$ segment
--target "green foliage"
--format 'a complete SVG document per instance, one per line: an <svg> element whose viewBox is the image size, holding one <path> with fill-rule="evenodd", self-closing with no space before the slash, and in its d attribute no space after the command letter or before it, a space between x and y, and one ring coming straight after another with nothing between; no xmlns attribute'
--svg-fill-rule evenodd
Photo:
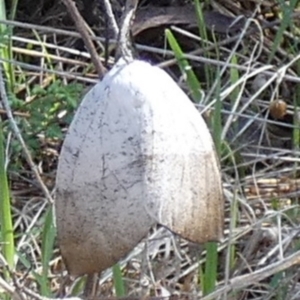
<svg viewBox="0 0 300 300"><path fill-rule="evenodd" d="M31 115L31 118L29 128L32 133L44 132L45 137L54 138L62 138L62 134L58 124L62 122L69 125L73 117L73 113L78 105L78 99L80 98L80 94L82 90L82 86L78 84L70 84L66 86L59 81L56 81L46 89L36 86L33 88L32 93L38 98L27 105L24 106ZM67 115L60 119L59 114L63 112L64 110Z"/></svg>
<svg viewBox="0 0 300 300"><path fill-rule="evenodd" d="M39 154L41 149L41 136L44 141L48 139L57 140L61 140L63 137L63 129L70 124L72 118L81 98L83 88L82 84L72 83L65 85L60 81L58 79L46 88L43 88L37 85L31 90L31 95L33 99L29 102L19 99L12 94L10 94L10 102L13 111L16 111L26 113L30 117L15 117L24 139L31 152L33 157ZM20 153L20 146L17 141L12 141L12 155L14 163L18 163L17 159Z"/></svg>
<svg viewBox="0 0 300 300"><path fill-rule="evenodd" d="M10 193L8 183L6 168L6 160L4 146L5 142L3 126L3 123L0 116L0 239L1 251L10 271L14 271L15 246L14 241L13 221L12 219L11 210ZM12 42L11 40L12 30L3 24L0 24L0 58L8 60L12 58ZM11 92L13 89L15 80L14 67L13 65L7 62L3 62L2 67L0 71L5 73L7 82L7 87ZM6 20L7 14L4 0L0 0L0 20ZM10 16L12 20L14 17L18 1L14 0L12 2L12 10ZM5 280L10 280L10 273L4 269L3 273ZM9 299L8 295L3 295L2 299Z"/></svg>
<svg viewBox="0 0 300 300"><path fill-rule="evenodd" d="M196 11L198 27L199 35L201 39L200 45L201 49L205 49L207 45L206 41L208 41L209 40L205 22L204 17L202 6L199 0L195 0L195 11ZM208 86L210 86L214 79L214 75L213 68L212 68L207 64L205 64L204 67L205 77L205 81ZM210 59L211 55L210 51L204 51L204 56ZM208 5L210 1L206 1L206 5ZM216 46L216 51L218 51L217 47Z"/></svg>
<svg viewBox="0 0 300 300"><path fill-rule="evenodd" d="M205 244L206 252L205 270L201 277L202 289L203 294L206 295L214 291L216 283L217 275L218 260L217 253L217 243L215 242L209 242Z"/></svg>
<svg viewBox="0 0 300 300"><path fill-rule="evenodd" d="M30 96L32 100L27 102L18 98L11 93L9 98L12 111L25 114L29 117L25 117L16 115L15 118L24 139L33 157L36 158L42 154L41 147L42 140L60 141L63 137L63 130L70 124L82 93L83 86L75 83L66 85L57 80L46 88L41 88L39 85L32 88ZM0 210L1 240L4 256L11 268L13 268L15 251L14 238L19 238L14 235L13 231L9 192L5 169L4 144L4 140L9 131L8 121L4 121L3 127L0 131ZM49 263L52 258L56 233L54 223L52 206L49 206L42 218L43 228L31 233L40 237L42 254L41 259L42 267L42 273L31 272L39 286L41 294L45 296L51 296L51 288L49 282ZM21 158L22 152L21 147L17 140L13 139L10 142L10 162L9 167L19 171L23 163ZM18 255L20 264L27 269L31 269L31 264L21 252ZM6 278L9 278L9 273L6 271Z"/></svg>
<svg viewBox="0 0 300 300"><path fill-rule="evenodd" d="M206 252L206 258L204 270L201 270L200 274L201 282L201 288L204 295L206 295L214 291L217 280L218 268L218 244L215 242L210 242L205 244ZM222 132L221 114L222 106L222 102L220 98L220 81L219 79L215 92L215 96L216 100L214 108L214 112L211 119L211 125L213 134L213 138L215 143L215 148L218 155L220 156L222 147L222 142L221 138Z"/></svg>
<svg viewBox="0 0 300 300"><path fill-rule="evenodd" d="M11 38L12 34L12 29L4 24L0 24L0 57L6 60L10 60L13 58L12 51L12 42ZM7 88L9 91L13 91L15 80L15 74L14 65L6 61L7 62L3 62L3 67L6 79L7 79ZM7 19L7 15L5 2L4 0L0 0L0 20L5 20ZM13 20L16 9L18 1L12 1L12 11L10 16Z"/></svg>
<svg viewBox="0 0 300 300"><path fill-rule="evenodd" d="M46 296L50 296L51 292L49 284L48 274L49 268L49 263L52 258L54 250L54 243L56 236L56 230L54 222L54 215L53 206L50 206L46 212L42 237L42 263L43 269L41 279L41 287L42 295Z"/></svg>
<svg viewBox="0 0 300 300"><path fill-rule="evenodd" d="M286 299L286 295L288 294L288 286L285 282L286 275L285 272L279 272L272 277L270 284L271 287L273 288L275 296L273 299L277 300L281 300Z"/></svg>
<svg viewBox="0 0 300 300"><path fill-rule="evenodd" d="M182 74L186 76L187 83L191 91L192 97L194 101L194 102L198 103L201 99L201 86L192 68L187 60L186 58L185 60L184 54L181 49L181 48L176 39L170 30L166 30L165 33L169 43L172 49L177 60L178 65L182 73Z"/></svg>
<svg viewBox="0 0 300 300"><path fill-rule="evenodd" d="M266 63L270 64L273 59L277 50L280 46L281 42L282 42L284 37L284 33L287 28L292 26L293 19L291 17L292 13L297 5L299 1L297 0L283 1L285 0L278 0L279 3L281 8L282 16L282 22L281 22L278 30L277 31L274 41L272 45L271 51L269 55L268 62Z"/></svg>
<svg viewBox="0 0 300 300"><path fill-rule="evenodd" d="M0 243L4 257L11 271L14 267L14 257L15 253L14 246L14 236L13 229L11 212L10 195L8 184L5 162L4 139L2 129L2 123L0 118L0 226L1 230L0 231ZM5 271L4 273L6 278L9 278L9 273Z"/></svg>
<svg viewBox="0 0 300 300"><path fill-rule="evenodd" d="M230 68L230 81L232 85L235 85L238 81L240 79L239 72L236 68L232 67L234 68ZM232 92L230 95L231 103L234 105L239 96L240 90L241 89L237 86ZM238 65L238 60L236 55L233 55L231 61L232 64L234 65Z"/></svg>
<svg viewBox="0 0 300 300"><path fill-rule="evenodd" d="M300 87L298 84L296 87L296 91L293 96L294 108L294 118L293 141L293 145L295 149L295 150L299 150L300 146ZM300 63L298 60L296 63L297 71L298 75L300 71Z"/></svg>
<svg viewBox="0 0 300 300"><path fill-rule="evenodd" d="M121 268L119 264L117 264L113 266L113 276L115 291L117 298L126 296L125 288L124 284L123 279Z"/></svg>

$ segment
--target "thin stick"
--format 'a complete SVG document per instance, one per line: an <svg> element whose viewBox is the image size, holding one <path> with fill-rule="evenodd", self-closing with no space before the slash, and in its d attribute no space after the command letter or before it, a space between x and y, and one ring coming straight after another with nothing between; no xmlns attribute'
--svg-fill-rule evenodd
<svg viewBox="0 0 300 300"><path fill-rule="evenodd" d="M114 35L114 37L116 40L119 34L119 29L115 18L113 12L110 1L108 0L104 0L104 3L106 11L107 16L109 20L110 24L112 27Z"/></svg>
<svg viewBox="0 0 300 300"><path fill-rule="evenodd" d="M3 106L6 111L6 113L13 131L22 147L23 150L25 154L26 159L31 169L34 173L37 180L40 186L43 191L45 196L50 203L54 203L50 193L48 189L44 183L40 175L37 167L33 161L29 149L28 149L20 131L15 121L8 101L7 94L5 89L4 80L2 72L2 68L0 66L0 90L1 100L3 104Z"/></svg>
<svg viewBox="0 0 300 300"><path fill-rule="evenodd" d="M17 112L13 112L13 115L22 117L27 118L31 117L30 116L30 115L29 113L21 112L15 111ZM0 108L0 115L2 114L6 114L6 111Z"/></svg>
<svg viewBox="0 0 300 300"><path fill-rule="evenodd" d="M10 285L5 281L4 280L4 279L0 277L0 286L6 293L10 295L13 300L21 300L23 299L22 296L20 296L17 292L15 288Z"/></svg>
<svg viewBox="0 0 300 300"><path fill-rule="evenodd" d="M75 4L72 0L62 0L71 16L84 42L87 49L91 56L92 61L101 80L103 78L106 72L106 71L99 58L98 55L91 38L86 27L85 21L84 20L80 14Z"/></svg>
<svg viewBox="0 0 300 300"><path fill-rule="evenodd" d="M116 54L116 58L119 59L117 58L123 57L125 60L129 61L133 60L133 56L131 44L130 39L130 27L133 20L138 3L138 0L127 0L126 3L124 13L123 12L121 27L119 32L118 43Z"/></svg>

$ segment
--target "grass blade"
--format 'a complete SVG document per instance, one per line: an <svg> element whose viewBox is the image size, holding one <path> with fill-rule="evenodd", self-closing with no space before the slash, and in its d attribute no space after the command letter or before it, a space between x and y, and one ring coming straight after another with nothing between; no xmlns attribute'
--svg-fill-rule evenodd
<svg viewBox="0 0 300 300"><path fill-rule="evenodd" d="M240 78L238 69L234 68L230 68L230 81L233 86ZM232 92L230 95L230 97L232 105L235 103L239 96L240 91L238 85ZM238 61L236 55L233 55L231 61L232 64L234 65L238 65Z"/></svg>
<svg viewBox="0 0 300 300"><path fill-rule="evenodd" d="M217 243L213 242L210 242L205 244L206 252L205 273L203 275L204 282L203 283L203 294L206 295L214 291L216 283L217 277L217 270L218 260L217 253L218 255L217 248Z"/></svg>
<svg viewBox="0 0 300 300"><path fill-rule="evenodd" d="M4 137L2 126L2 122L0 118L0 214L1 236L1 240L3 255L7 262L10 269L13 270L14 266L14 254L15 256L14 238L13 225L11 211L10 194L9 190L7 177L5 163ZM6 278L9 278L9 272L4 272Z"/></svg>
<svg viewBox="0 0 300 300"><path fill-rule="evenodd" d="M7 26L3 24L0 24L0 57L5 59L10 61L13 57L12 52L12 42L11 38L12 34L12 29ZM9 92L12 92L14 88L15 84L15 75L14 68L13 64L4 62L2 62L4 71L5 72L5 76L7 80L7 88ZM0 20L6 20L6 9L5 2L4 0L0 0ZM17 4L13 2L13 6L12 9L14 10L16 9L15 5Z"/></svg>
<svg viewBox="0 0 300 300"><path fill-rule="evenodd" d="M114 285L117 298L126 296L125 288L123 279L122 274L122 272L119 264L115 264L113 267L113 275Z"/></svg>
<svg viewBox="0 0 300 300"><path fill-rule="evenodd" d="M218 244L215 242L210 242L205 244L206 252L205 270L201 273L202 278L201 283L202 281L202 291L204 295L206 295L214 291L217 279L218 255ZM214 107L214 111L212 119L212 126L213 136L215 144L215 149L219 157L221 153L222 142L221 138L222 132L222 117L221 113L222 109L222 102L219 95L221 89L220 85L221 83L219 79L216 87L215 94L216 102ZM216 73L219 74L219 72Z"/></svg>
<svg viewBox="0 0 300 300"><path fill-rule="evenodd" d="M282 21L276 34L267 63L270 64L273 59L277 50L279 47L281 43L283 38L284 32L289 26L291 26L293 20L291 17L292 13L296 6L298 2L298 0L291 0L289 1L289 5L284 1L283 0L279 0L280 5L282 9L282 15L283 13Z"/></svg>
<svg viewBox="0 0 300 300"><path fill-rule="evenodd" d="M204 42L209 40L205 22L202 6L199 0L195 0L195 9L197 17L197 20L199 32L201 39L200 47L203 49L207 48L206 47L208 43ZM204 68L206 83L209 87L212 83L214 78L213 69L209 64L204 64ZM211 57L211 53L209 51L205 51L204 54L205 57L209 58ZM214 35L212 31L213 36L214 38ZM215 40L215 44L217 44Z"/></svg>
<svg viewBox="0 0 300 300"><path fill-rule="evenodd" d="M167 29L165 32L168 42L172 50L173 51L179 67L182 73L186 76L187 84L188 84L192 94L193 101L197 103L200 101L202 96L201 91L201 86L192 68L185 57L184 58L184 54L181 49L181 48L176 39L170 30Z"/></svg>
<svg viewBox="0 0 300 300"><path fill-rule="evenodd" d="M56 235L56 229L54 223L53 211L53 207L51 205L46 212L44 225L42 237L42 264L43 268L41 282L41 289L42 295L46 296L50 296L51 292L48 283L49 263L52 257L54 248L54 243Z"/></svg>

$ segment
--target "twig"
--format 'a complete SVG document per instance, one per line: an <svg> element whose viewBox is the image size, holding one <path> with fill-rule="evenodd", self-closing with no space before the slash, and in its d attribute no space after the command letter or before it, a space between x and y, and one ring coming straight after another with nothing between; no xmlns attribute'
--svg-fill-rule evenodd
<svg viewBox="0 0 300 300"><path fill-rule="evenodd" d="M56 298L51 298L39 295L39 294L31 290L26 287L20 287L22 286L18 287L24 292L24 294L28 295L30 298L28 299L41 300L86 300L81 298L76 297L72 297Z"/></svg>
<svg viewBox="0 0 300 300"><path fill-rule="evenodd" d="M113 12L111 5L109 0L104 0L105 10L106 8L106 13L113 30L115 40L118 37L119 33L119 29L115 18Z"/></svg>
<svg viewBox="0 0 300 300"><path fill-rule="evenodd" d="M13 112L13 115L21 117L28 118L30 117L30 114L25 112L21 112L15 111L17 112ZM6 111L2 109L0 109L0 114L6 114Z"/></svg>
<svg viewBox="0 0 300 300"><path fill-rule="evenodd" d="M10 285L1 277L0 278L0 286L6 293L10 295L13 300L22 300L22 298L17 292L15 288Z"/></svg>
<svg viewBox="0 0 300 300"><path fill-rule="evenodd" d="M101 79L103 78L106 72L106 71L99 58L98 59L98 54L95 48L91 38L88 33L88 31L84 20L80 14L75 4L72 0L62 0L71 16L84 42L87 49L91 56L91 59L93 63L100 78Z"/></svg>
<svg viewBox="0 0 300 300"><path fill-rule="evenodd" d="M29 149L28 149L19 129L18 126L15 121L9 104L5 87L4 80L2 72L2 67L0 67L0 90L1 100L6 111L6 113L13 131L22 147L23 150L25 154L26 159L31 169L34 173L39 184L45 195L47 199L50 203L53 203L53 200L48 189L44 183L40 175L37 167L33 161Z"/></svg>
<svg viewBox="0 0 300 300"><path fill-rule="evenodd" d="M116 54L116 58L118 59L118 58L122 57L127 60L132 60L133 58L132 49L130 39L130 27L133 20L138 3L138 0L127 0L126 3L124 12L122 18L121 27L119 32L118 43Z"/></svg>

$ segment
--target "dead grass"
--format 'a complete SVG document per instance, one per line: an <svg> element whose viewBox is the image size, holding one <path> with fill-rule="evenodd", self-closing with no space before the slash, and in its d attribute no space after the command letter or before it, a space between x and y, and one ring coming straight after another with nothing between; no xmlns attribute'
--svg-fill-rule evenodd
<svg viewBox="0 0 300 300"><path fill-rule="evenodd" d="M137 51L142 58L150 60L167 70L186 91L186 85L171 54L164 46L164 27L172 27L190 62L202 83L206 95L198 105L208 119L214 108L215 91L211 90L213 82L205 81L204 70L206 65L215 73L218 68L224 68L221 83L220 97L223 102L223 138L231 149L223 152L222 163L225 196L227 200L225 238L219 246L219 280L216 293L202 299L300 299L299 274L297 266L299 262L299 205L299 144L296 137L300 98L299 90L297 42L299 38L299 29L296 18L293 27L286 30L272 60L268 62L276 33L279 29L280 6L274 1L263 1L261 7L253 17L257 20L247 30L235 53L238 61L239 79L239 95L235 103L229 98L233 85L229 76L232 65L226 60L242 34L227 36L223 33L209 34L211 40L203 42L208 47L199 49L199 36L197 32L197 20L190 17L186 20L179 12L189 8L166 7L168 18L161 18L161 12L156 15L152 5L149 9L152 15L145 25L144 17L137 17L136 30ZM160 296L179 295L185 298L200 297L199 267L206 257L202 248L174 236L161 227L156 227L147 239L122 261L125 282L129 296ZM45 87L58 78L67 84L76 81L88 85L97 81L87 53L83 50L76 49L78 35L73 31L64 31L51 27L40 27L36 24L13 23L15 32L13 40L15 61L11 62L19 68L17 76L26 78L27 87L23 83L15 87L16 93L26 99L32 83L38 83ZM44 221L41 217L48 203L30 168L24 163L20 169L9 171L14 207L14 220L18 250L26 259L26 263L19 264L14 275L26 288L37 293L39 289L34 273L41 274L41 228ZM49 280L53 294L58 297L76 289L79 280L68 279L57 248L50 263ZM33 158L50 193L54 191L55 170L60 141L53 144L46 142L47 155ZM215 10L233 17L252 14L258 7L256 1L210 1ZM107 270L101 277L101 297L114 296L111 270ZM279 119L270 114L273 103L279 99L288 105ZM13 116L30 120L30 116L16 110ZM104 48L105 38L96 38L98 50ZM157 26L156 16L164 21L164 26ZM37 30L44 47L33 33L33 29ZM113 55L108 58L108 67L113 63ZM246 35L251 28L259 28L250 35ZM263 29L267 22L273 22L270 28ZM214 37L219 45L217 57ZM46 63L46 57L51 59L51 64ZM0 113L3 117L6 112L2 109Z"/></svg>

